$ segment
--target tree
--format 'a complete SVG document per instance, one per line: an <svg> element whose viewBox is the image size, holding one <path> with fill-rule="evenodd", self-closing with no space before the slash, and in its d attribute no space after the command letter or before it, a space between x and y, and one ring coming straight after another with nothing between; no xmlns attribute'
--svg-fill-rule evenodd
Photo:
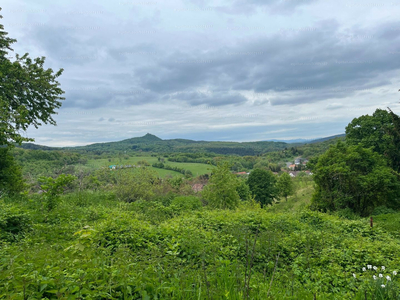
<svg viewBox="0 0 400 300"><path fill-rule="evenodd" d="M372 116L364 115L351 121L346 128L346 142L350 145L356 145L360 144L366 148L371 148L376 152L384 156L393 169L398 172L400 171L400 145L398 139L396 143L396 129L394 123L394 121L398 120L398 116L390 111L390 113L385 110L377 109Z"/></svg>
<svg viewBox="0 0 400 300"><path fill-rule="evenodd" d="M294 188L292 180L289 174L285 172L283 173L282 173L278 179L277 183L277 187L279 195L286 198L285 199L287 202L287 197L293 194L294 192Z"/></svg>
<svg viewBox="0 0 400 300"><path fill-rule="evenodd" d="M274 174L270 171L259 169L254 169L249 175L247 182L249 186L251 193L255 196L255 200L260 202L262 208L265 205L272 204L274 200L278 195L278 191L276 187L276 178Z"/></svg>
<svg viewBox="0 0 400 300"><path fill-rule="evenodd" d="M15 60L11 61L7 56L12 49L11 46L17 40L7 37L8 33L4 31L4 26L0 23L0 145L6 145L11 146L15 143L21 143L24 141L33 141L33 139L21 136L21 131L25 131L32 124L36 129L41 123L57 125L52 116L57 108L61 107L61 101L65 98L59 97L64 93L56 79L62 74L63 68L54 73L52 69L43 69L45 57L30 59L27 53L22 56L15 54Z"/></svg>
<svg viewBox="0 0 400 300"><path fill-rule="evenodd" d="M56 206L58 202L60 196L64 191L67 186L77 179L75 176L62 174L55 179L51 177L39 177L39 181L41 184L41 188L44 192L44 196L46 201L46 207L48 211L53 210Z"/></svg>
<svg viewBox="0 0 400 300"><path fill-rule="evenodd" d="M6 189L10 192L15 193L22 190L22 173L8 152L11 147L16 143L20 144L24 141L33 141L33 139L21 136L21 131L25 131L31 125L37 128L43 123L57 124L51 115L56 113L55 109L61 107L61 101L65 98L60 97L64 92L59 88L59 84L56 80L62 73L62 69L55 73L50 69L45 70L43 67L45 61L44 57L32 59L26 53L22 56L16 55L12 62L8 56L9 52L12 51L11 45L17 40L7 37L8 33L4 31L4 26L0 23L0 146L7 146L7 148L1 148L0 163L0 188Z"/></svg>
<svg viewBox="0 0 400 300"><path fill-rule="evenodd" d="M186 178L190 178L193 177L193 173L189 170L185 170L185 176Z"/></svg>
<svg viewBox="0 0 400 300"><path fill-rule="evenodd" d="M9 149L5 148L0 148L0 194L5 193L11 194L15 194L23 190L23 182L21 168L16 163L14 157L10 153Z"/></svg>
<svg viewBox="0 0 400 300"><path fill-rule="evenodd" d="M394 113L388 108L390 115L392 119L393 127L388 129L388 135L392 138L392 142L388 148L386 152L389 157L391 158L392 163L392 167L398 172L400 172L400 117Z"/></svg>
<svg viewBox="0 0 400 300"><path fill-rule="evenodd" d="M241 200L246 201L250 199L251 198L251 194L250 189L248 185L245 180L240 180L240 184L238 185L236 189L238 193Z"/></svg>
<svg viewBox="0 0 400 300"><path fill-rule="evenodd" d="M237 189L240 183L238 178L233 174L231 173L229 164L225 162L226 163L218 163L216 168L213 169L208 183L203 190L202 193L203 198L208 201L209 206L213 208L228 209L233 209L237 207L239 203L240 198Z"/></svg>
<svg viewBox="0 0 400 300"><path fill-rule="evenodd" d="M397 208L400 203L399 198L400 186L398 178L399 174L387 166L385 159L370 148L364 148L360 145L354 146L346 146L343 142L338 142L335 146L331 146L326 152L311 162L310 166L314 174L314 180L316 184L316 189L312 198L312 208L324 211L334 211L347 208L362 216L366 216L370 214L375 207L383 205L392 208Z"/></svg>

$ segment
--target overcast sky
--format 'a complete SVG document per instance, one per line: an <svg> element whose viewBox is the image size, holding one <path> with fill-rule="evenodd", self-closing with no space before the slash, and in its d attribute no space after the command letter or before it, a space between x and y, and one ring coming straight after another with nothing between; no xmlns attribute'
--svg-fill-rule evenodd
<svg viewBox="0 0 400 300"><path fill-rule="evenodd" d="M344 133L344 128L353 118L389 107L400 115L400 2L380 0L186 0L123 0L119 1L29 0L2 0L2 21L9 36L18 40L13 48L17 54L30 53L31 57L46 56L46 67L66 69L59 80L65 93L66 100L56 116L57 127L50 125L28 130L28 136L35 138L37 144L52 146L70 146L126 139L152 133L164 139L183 138L199 140L250 141L277 139L310 139Z"/></svg>

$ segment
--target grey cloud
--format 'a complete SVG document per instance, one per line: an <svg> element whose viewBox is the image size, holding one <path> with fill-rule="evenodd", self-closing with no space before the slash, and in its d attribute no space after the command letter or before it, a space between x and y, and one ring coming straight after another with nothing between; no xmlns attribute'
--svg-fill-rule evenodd
<svg viewBox="0 0 400 300"><path fill-rule="evenodd" d="M251 1L245 0L227 1L226 5L213 5L213 1L197 0L192 0L191 2L203 8L212 8L217 11L222 13L231 14L251 14L257 12L260 8L268 10L272 13L279 13L284 14L291 13L297 8L302 6L312 4L318 0L249 0Z"/></svg>
<svg viewBox="0 0 400 300"><path fill-rule="evenodd" d="M327 105L326 108L330 110L334 110L337 109L342 108L345 106L341 103L331 103Z"/></svg>
<svg viewBox="0 0 400 300"><path fill-rule="evenodd" d="M202 105L225 106L223 105L238 104L244 103L248 100L245 97L237 93L224 93L220 92L212 93L208 94L199 92L182 92L172 95L163 98L163 100L175 99L187 102L194 106Z"/></svg>
<svg viewBox="0 0 400 300"><path fill-rule="evenodd" d="M400 27L398 23L385 24L376 28L356 28L340 33L338 23L332 19L314 24L312 31L281 32L274 35L257 39L233 46L220 47L210 51L189 52L182 50L170 53L155 44L141 43L131 47L110 47L106 52L107 57L115 60L117 65L113 66L112 60L105 61L105 68L111 65L110 72L104 72L96 78L83 81L71 77L63 87L66 91L64 107L76 107L88 109L113 105L127 106L171 100L177 100L193 105L224 105L245 103L246 99L237 92L241 90L261 93L278 92L279 96L269 97L256 105L268 101L273 105L310 103L332 98L342 98L352 93L349 89L373 84L380 73L400 69L400 61L390 55L388 49L398 49L400 45L400 30L392 30ZM63 30L61 35L55 26L34 32L33 37L62 64L70 65L89 63L82 60L81 53L96 53L103 40L99 39L87 46L83 45L73 33ZM203 88L210 90L209 94L197 92ZM74 58L69 61L59 60L62 56ZM311 87L311 91L304 92L304 87ZM375 84L387 84L389 80ZM339 86L346 89L333 89ZM292 91L290 95L284 91ZM120 69L118 74L115 69Z"/></svg>
<svg viewBox="0 0 400 300"><path fill-rule="evenodd" d="M170 94L184 90L188 92L183 100L197 104L201 95L192 91L205 86L211 89L221 89L225 92L241 90L260 92L282 92L282 86L294 93L291 98L278 97L270 102L275 105L279 104L315 102L331 98L341 98L353 93L351 89L355 90L369 86L376 86L389 83L389 79L384 82L375 82L380 74L400 69L400 62L389 55L387 49L391 47L400 47L399 33L389 37L385 34L394 24L387 24L375 29L358 29L351 36L352 40L340 33L336 22L328 21L317 24L318 31L302 32L289 37L284 37L277 35L259 40L236 48L222 49L205 54L189 55L182 53L167 56L156 64L136 69L134 75L143 87L161 94ZM301 93L302 87L312 87L312 93Z"/></svg>
<svg viewBox="0 0 400 300"><path fill-rule="evenodd" d="M59 62L64 66L77 65L83 65L98 60L99 56L98 52L99 46L95 39L88 41L79 37L79 32L76 30L67 30L63 27L53 25L36 27L35 27L27 31L30 33L26 35L32 43L39 44L45 52L49 54L50 59Z"/></svg>

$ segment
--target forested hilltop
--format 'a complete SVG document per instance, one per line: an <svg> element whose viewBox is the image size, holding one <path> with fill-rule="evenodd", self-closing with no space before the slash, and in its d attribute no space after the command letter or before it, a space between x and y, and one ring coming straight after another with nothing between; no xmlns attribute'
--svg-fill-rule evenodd
<svg viewBox="0 0 400 300"><path fill-rule="evenodd" d="M149 133L141 137L137 137L116 142L99 143L91 144L86 146L68 147L59 148L61 150L67 150L86 151L99 154L104 152L113 153L124 151L137 151L161 153L200 153L210 153L226 155L238 155L242 156L251 155L260 155L269 152L283 150L286 148L298 147L307 143L292 143L265 141L249 142L229 142L207 141L197 141L186 139L175 139L163 140ZM57 148L37 145L30 143L25 143L20 146L26 149L56 150ZM311 143L316 143L337 138L344 138L344 135L339 135L308 142Z"/></svg>

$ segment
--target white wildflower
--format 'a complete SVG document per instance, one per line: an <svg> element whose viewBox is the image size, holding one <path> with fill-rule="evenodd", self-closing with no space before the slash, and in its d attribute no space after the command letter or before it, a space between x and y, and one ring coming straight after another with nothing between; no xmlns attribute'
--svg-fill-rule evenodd
<svg viewBox="0 0 400 300"><path fill-rule="evenodd" d="M356 274L353 273L353 277L356 278Z"/></svg>
<svg viewBox="0 0 400 300"><path fill-rule="evenodd" d="M391 277L390 276L386 276L386 278L389 282L391 279Z"/></svg>
<svg viewBox="0 0 400 300"><path fill-rule="evenodd" d="M381 266L381 269L384 270L385 270L385 266Z"/></svg>
<svg viewBox="0 0 400 300"><path fill-rule="evenodd" d="M393 275L397 275L397 271L393 271Z"/></svg>
<svg viewBox="0 0 400 300"><path fill-rule="evenodd" d="M367 265L368 270L369 269L372 269L372 265Z"/></svg>
<svg viewBox="0 0 400 300"><path fill-rule="evenodd" d="M376 265L375 267L374 265L373 268L376 272L377 268Z"/></svg>
<svg viewBox="0 0 400 300"><path fill-rule="evenodd" d="M380 276L378 277L383 278L383 275L381 274L378 275Z"/></svg>
<svg viewBox="0 0 400 300"><path fill-rule="evenodd" d="M383 288L385 288L385 285L383 284L380 286Z"/></svg>
<svg viewBox="0 0 400 300"><path fill-rule="evenodd" d="M366 269L365 266L364 268L363 266L362 271L364 271L365 273Z"/></svg>
<svg viewBox="0 0 400 300"><path fill-rule="evenodd" d="M373 274L373 279L376 280L378 278L374 275Z"/></svg>

